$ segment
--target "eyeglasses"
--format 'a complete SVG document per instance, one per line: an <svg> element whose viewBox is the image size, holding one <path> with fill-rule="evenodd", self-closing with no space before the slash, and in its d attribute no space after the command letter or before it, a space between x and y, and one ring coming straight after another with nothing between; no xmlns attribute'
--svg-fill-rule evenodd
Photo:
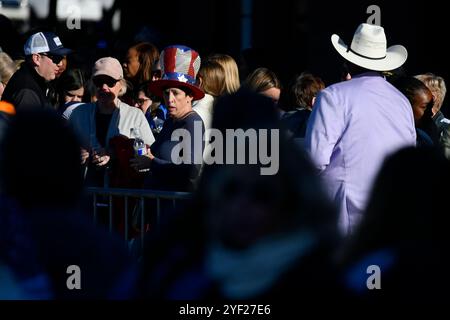
<svg viewBox="0 0 450 320"><path fill-rule="evenodd" d="M99 88L103 87L103 84L105 84L110 88L114 87L119 80L114 79L110 77L97 77L92 79L93 82L96 87Z"/></svg>
<svg viewBox="0 0 450 320"><path fill-rule="evenodd" d="M52 60L53 63L58 64L64 59L64 56L58 55L54 55L46 53L40 53L41 56L45 56L51 60Z"/></svg>
<svg viewBox="0 0 450 320"><path fill-rule="evenodd" d="M145 99L137 99L136 102L138 105L142 105L148 101L152 100L147 98Z"/></svg>

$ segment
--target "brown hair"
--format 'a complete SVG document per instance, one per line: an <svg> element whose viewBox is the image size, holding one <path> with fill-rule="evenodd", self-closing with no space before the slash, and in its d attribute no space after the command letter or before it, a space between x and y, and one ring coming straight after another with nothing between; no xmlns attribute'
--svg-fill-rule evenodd
<svg viewBox="0 0 450 320"><path fill-rule="evenodd" d="M247 88L258 93L272 88L276 88L281 89L281 83L278 78L274 72L266 68L257 68L248 76L244 84Z"/></svg>
<svg viewBox="0 0 450 320"><path fill-rule="evenodd" d="M325 84L320 78L309 73L303 73L299 76L298 76L295 82L291 87L291 91L293 102L296 106L303 107L310 109L312 106L312 102L313 98L317 95L319 91L325 88Z"/></svg>
<svg viewBox="0 0 450 320"><path fill-rule="evenodd" d="M152 79L152 69L153 65L159 58L159 51L156 46L150 43L146 42L142 42L135 45L130 48L136 50L138 58L140 64L139 69L135 77L137 83L142 83L148 81Z"/></svg>

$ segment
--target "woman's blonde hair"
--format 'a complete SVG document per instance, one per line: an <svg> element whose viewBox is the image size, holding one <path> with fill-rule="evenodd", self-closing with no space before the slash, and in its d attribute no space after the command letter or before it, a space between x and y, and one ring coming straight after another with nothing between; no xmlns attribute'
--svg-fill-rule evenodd
<svg viewBox="0 0 450 320"><path fill-rule="evenodd" d="M206 61L202 63L198 73L197 77L200 81L200 86L204 92L213 96L218 97L224 94L225 88L225 70L218 62L212 61Z"/></svg>
<svg viewBox="0 0 450 320"><path fill-rule="evenodd" d="M15 62L12 60L8 54L4 52L0 52L0 81L5 85L7 84L10 79L17 69Z"/></svg>
<svg viewBox="0 0 450 320"><path fill-rule="evenodd" d="M429 88L432 93L434 99L434 103L433 108L438 112L442 106L446 93L446 87L445 82L443 78L432 73L426 73L424 74L417 75L414 77L421 81Z"/></svg>
<svg viewBox="0 0 450 320"><path fill-rule="evenodd" d="M239 73L238 67L236 62L231 56L224 54L214 54L209 56L207 60L214 61L218 63L223 67L225 74L225 91L224 93L228 94L232 94L238 90L240 86Z"/></svg>

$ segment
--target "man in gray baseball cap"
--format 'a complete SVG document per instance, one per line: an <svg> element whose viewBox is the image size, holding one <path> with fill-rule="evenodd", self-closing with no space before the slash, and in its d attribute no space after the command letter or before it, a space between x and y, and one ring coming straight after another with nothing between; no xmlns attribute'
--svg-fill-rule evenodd
<svg viewBox="0 0 450 320"><path fill-rule="evenodd" d="M13 75L5 89L2 99L13 104L18 112L24 109L51 108L51 104L47 96L48 86L48 82L54 79L58 71L62 64L63 57L72 51L64 47L59 37L51 32L37 32L30 36L24 45L25 61L17 72Z"/></svg>

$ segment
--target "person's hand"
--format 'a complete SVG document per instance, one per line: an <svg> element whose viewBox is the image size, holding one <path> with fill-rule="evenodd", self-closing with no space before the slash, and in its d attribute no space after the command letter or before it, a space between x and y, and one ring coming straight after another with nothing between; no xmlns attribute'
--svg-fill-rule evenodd
<svg viewBox="0 0 450 320"><path fill-rule="evenodd" d="M149 160L153 160L155 157L151 152L150 146L149 148L147 145L147 156L151 159Z"/></svg>
<svg viewBox="0 0 450 320"><path fill-rule="evenodd" d="M145 155L141 155L133 157L135 158L130 159L130 164L131 168L132 168L139 172L140 171L148 171L151 165L151 163L154 157L155 156L151 155L152 157L149 156L149 154Z"/></svg>
<svg viewBox="0 0 450 320"><path fill-rule="evenodd" d="M110 156L102 149L98 150L94 150L93 152L92 159L92 163L97 166L100 167L105 166L110 160Z"/></svg>
<svg viewBox="0 0 450 320"><path fill-rule="evenodd" d="M86 149L82 148L81 149L81 164L84 165L89 157L90 155L88 151Z"/></svg>

